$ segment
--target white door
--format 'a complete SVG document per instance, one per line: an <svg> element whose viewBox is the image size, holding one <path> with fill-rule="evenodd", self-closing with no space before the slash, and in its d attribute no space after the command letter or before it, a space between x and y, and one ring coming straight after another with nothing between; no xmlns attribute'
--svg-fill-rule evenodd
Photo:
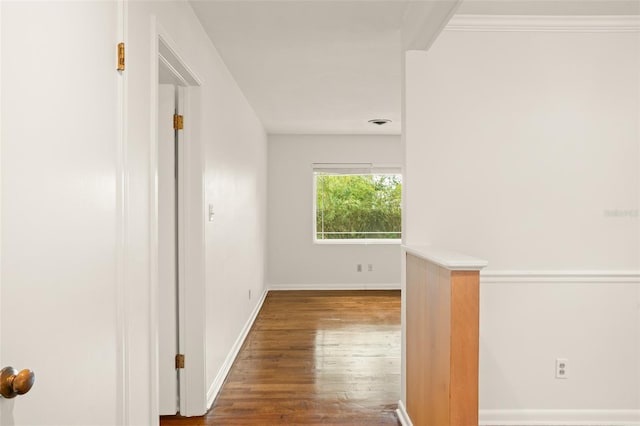
<svg viewBox="0 0 640 426"><path fill-rule="evenodd" d="M1 197L0 365L32 369L37 379L30 393L11 399L0 398L0 422L1 426L74 425L113 425L119 423L118 334L116 301L117 275L117 204L118 85L119 74L116 70L117 3L110 1L45 1L39 2L1 1L0 147Z"/></svg>
<svg viewBox="0 0 640 426"><path fill-rule="evenodd" d="M158 95L158 238L159 324L159 406L161 415L172 415L178 412L178 378L175 363L175 357L178 352L177 322L177 193L176 132L173 125L173 118L176 111L176 86L169 84L160 84Z"/></svg>

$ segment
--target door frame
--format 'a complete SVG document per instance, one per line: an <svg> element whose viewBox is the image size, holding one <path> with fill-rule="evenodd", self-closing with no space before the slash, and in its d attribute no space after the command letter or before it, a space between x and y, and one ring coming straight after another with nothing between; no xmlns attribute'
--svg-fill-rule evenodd
<svg viewBox="0 0 640 426"><path fill-rule="evenodd" d="M0 102L0 271L2 271L2 150L2 107ZM2 99L2 31L0 31L0 100ZM1 301L2 275L0 272L0 321L2 317L1 307L2 305ZM3 2L0 0L0 29L2 26L2 16ZM5 365L2 361L1 350L0 353L0 368ZM1 333L2 328L0 325L0 343L2 338ZM1 418L0 422L2 422Z"/></svg>
<svg viewBox="0 0 640 426"><path fill-rule="evenodd" d="M152 418L159 417L159 379L158 370L159 324L158 235L158 73L160 60L171 71L182 84L178 88L178 109L185 117L185 126L179 138L177 166L178 170L178 192L176 201L178 205L178 345L185 358L185 368L179 373L180 414L184 416L202 415L206 412L205 315L204 256L205 248L204 229L204 180L200 141L198 137L199 111L197 100L202 81L184 59L177 43L154 17L151 24L151 102L150 186L150 295L150 333L151 355L150 365L152 409Z"/></svg>
<svg viewBox="0 0 640 426"><path fill-rule="evenodd" d="M118 70L117 87L118 96L117 105L117 128L118 138L116 142L116 247L116 346L117 353L116 378L116 418L119 425L129 425L132 406L129 388L130 375L128 362L129 356L127 312L127 298L125 262L127 254L126 239L126 228L131 221L127 208L129 191L127 185L129 178L126 155L128 137L127 130L127 82L128 78L125 72ZM126 45L128 41L128 0L117 0L117 43L122 42Z"/></svg>

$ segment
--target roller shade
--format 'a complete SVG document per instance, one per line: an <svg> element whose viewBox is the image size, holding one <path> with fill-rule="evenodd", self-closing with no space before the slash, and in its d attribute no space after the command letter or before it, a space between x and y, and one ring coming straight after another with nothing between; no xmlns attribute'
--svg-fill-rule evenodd
<svg viewBox="0 0 640 426"><path fill-rule="evenodd" d="M341 175L355 175L378 174L401 174L401 166L396 164L384 164L362 163L313 163L312 166L314 174Z"/></svg>

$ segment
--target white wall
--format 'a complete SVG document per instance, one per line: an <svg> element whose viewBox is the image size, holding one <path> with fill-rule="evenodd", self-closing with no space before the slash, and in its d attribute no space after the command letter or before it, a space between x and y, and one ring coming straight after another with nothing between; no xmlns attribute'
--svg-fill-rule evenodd
<svg viewBox="0 0 640 426"><path fill-rule="evenodd" d="M191 242L185 253L190 272L187 278L191 284L186 295L186 312L190 321L186 338L186 370L189 405L185 414L202 414L206 411L207 393L260 296L264 285L266 147L266 136L259 121L202 28L190 5L184 1L131 1L128 6L127 63L128 110L127 157L129 174L127 184L128 213L131 224L128 230L126 276L129 302L128 319L130 406L131 424L156 424L148 388L151 376L149 347L150 311L150 277L149 226L152 173L153 97L155 56L153 52L154 22L164 29L182 59L201 80L200 87L189 91L189 112L185 117L185 131L190 132L193 145L188 146L191 168L185 171L190 187L187 193L190 225L186 232ZM215 207L215 221L208 222L206 212L210 203ZM253 299L248 298L249 289L253 290Z"/></svg>
<svg viewBox="0 0 640 426"><path fill-rule="evenodd" d="M214 222L207 222L205 229L207 253L206 261L207 293L206 299L207 325L206 343L208 392L211 399L211 387L222 365L265 289L266 258L267 138L260 122L225 69L217 79L216 87L208 96L215 100L215 108L206 117L212 117L208 126L215 131L210 138L205 153L206 162L205 183L205 205L212 204L215 213ZM222 70L222 62L218 59L218 68Z"/></svg>
<svg viewBox="0 0 640 426"><path fill-rule="evenodd" d="M638 217L640 186L639 148L640 40L635 32L444 31L429 52L408 52L406 59L405 162L405 238L411 245L428 243L473 255L490 261L481 283L480 421L520 424L536 420L550 425L567 419L580 422L640 420L640 390L638 289L640 285L640 227ZM557 357L569 358L570 379L555 380L554 364Z"/></svg>
<svg viewBox="0 0 640 426"><path fill-rule="evenodd" d="M187 170L190 244L187 254L192 285L187 292L189 316L197 322L188 327L186 359L188 414L203 414L206 410L207 394L264 289L266 217L266 136L261 125L186 1L57 2L2 2L2 361L37 371L37 384L27 397L0 401L1 424L38 424L157 425L154 330L157 321L157 292L154 288L154 211L156 106L153 91L157 83L154 23L158 23L202 84L190 92L190 109L184 121L193 143L188 148L191 168ZM126 71L116 73L116 45L126 41ZM212 202L217 213L215 222L205 222L205 206ZM15 321L27 314L31 320Z"/></svg>
<svg viewBox="0 0 640 426"><path fill-rule="evenodd" d="M395 136L314 135L270 135L268 147L268 283L273 288L310 288L319 289L342 288L398 288L400 281L400 246L396 244L367 245L357 244L313 244L314 221L313 204L313 163L352 163L365 162L402 165L401 137ZM363 264L364 272L357 272L356 264ZM373 264L373 271L368 273L365 267L369 264Z"/></svg>
<svg viewBox="0 0 640 426"><path fill-rule="evenodd" d="M0 398L0 422L3 426L70 425L113 425L119 422L119 387L118 364L121 347L118 340L116 311L117 290L117 149L119 137L117 130L118 79L115 60L118 15L116 2L3 2L0 25L2 38L1 71L1 134L2 262L0 367L31 368L36 374L35 385L28 394L12 399Z"/></svg>

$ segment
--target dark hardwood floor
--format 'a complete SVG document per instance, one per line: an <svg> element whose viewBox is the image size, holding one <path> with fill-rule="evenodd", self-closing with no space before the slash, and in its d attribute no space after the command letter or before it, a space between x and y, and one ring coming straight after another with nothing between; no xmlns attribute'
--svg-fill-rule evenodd
<svg viewBox="0 0 640 426"><path fill-rule="evenodd" d="M273 291L268 294L262 309L235 362L214 405L207 415L195 418L161 417L161 426L219 425L399 425L395 412L400 395L400 291Z"/></svg>

